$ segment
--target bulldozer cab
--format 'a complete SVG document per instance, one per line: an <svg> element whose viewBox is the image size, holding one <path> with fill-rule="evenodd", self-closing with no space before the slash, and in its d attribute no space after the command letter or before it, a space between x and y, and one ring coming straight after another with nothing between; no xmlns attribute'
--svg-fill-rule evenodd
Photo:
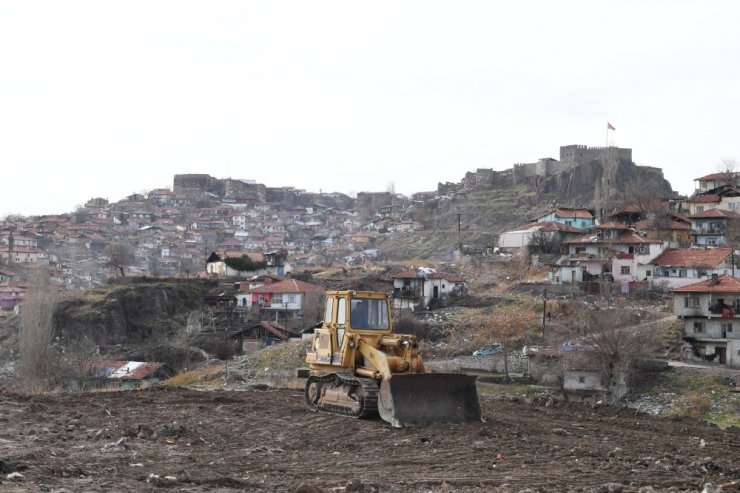
<svg viewBox="0 0 740 493"><path fill-rule="evenodd" d="M343 329L349 332L355 332L380 335L392 332L389 301L384 293L348 291L331 291L327 293L324 321L324 328L336 328Z"/></svg>

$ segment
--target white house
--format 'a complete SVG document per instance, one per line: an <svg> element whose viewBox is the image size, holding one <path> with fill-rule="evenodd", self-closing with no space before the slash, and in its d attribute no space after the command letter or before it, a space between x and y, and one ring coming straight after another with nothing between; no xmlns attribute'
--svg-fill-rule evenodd
<svg viewBox="0 0 740 493"><path fill-rule="evenodd" d="M651 261L652 269L652 286L674 289L691 284L710 278L712 274L733 274L732 261L733 257L731 248L686 248L682 249L668 249Z"/></svg>
<svg viewBox="0 0 740 493"><path fill-rule="evenodd" d="M677 288L673 290L674 313L684 322L683 339L691 345L690 351L685 352L684 359L690 360L711 361L727 366L740 367L740 279L727 275L714 275L709 279Z"/></svg>

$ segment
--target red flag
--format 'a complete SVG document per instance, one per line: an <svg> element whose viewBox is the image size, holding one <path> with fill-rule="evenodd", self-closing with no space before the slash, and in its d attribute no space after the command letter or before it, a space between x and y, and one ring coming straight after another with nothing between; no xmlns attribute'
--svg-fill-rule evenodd
<svg viewBox="0 0 740 493"><path fill-rule="evenodd" d="M612 123L607 122L607 130L615 130L615 127L610 124Z"/></svg>

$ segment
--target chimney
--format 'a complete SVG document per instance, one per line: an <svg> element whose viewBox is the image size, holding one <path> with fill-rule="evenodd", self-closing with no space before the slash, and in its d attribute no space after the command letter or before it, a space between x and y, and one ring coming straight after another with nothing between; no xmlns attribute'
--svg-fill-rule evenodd
<svg viewBox="0 0 740 493"><path fill-rule="evenodd" d="M718 285L720 282L719 278L717 273L713 273L711 278L710 285Z"/></svg>

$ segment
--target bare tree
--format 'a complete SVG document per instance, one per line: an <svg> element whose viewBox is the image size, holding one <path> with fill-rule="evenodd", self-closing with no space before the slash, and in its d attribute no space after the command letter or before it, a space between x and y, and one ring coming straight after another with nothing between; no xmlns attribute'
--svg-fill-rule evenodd
<svg viewBox="0 0 740 493"><path fill-rule="evenodd" d="M561 235L557 232L546 232L542 230L538 230L530 234L529 245L531 249L543 253L557 253L561 250L562 243Z"/></svg>
<svg viewBox="0 0 740 493"><path fill-rule="evenodd" d="M734 186L737 184L738 170L738 166L737 162L734 158L726 157L721 159L717 167L717 171L722 174L726 175L727 182L730 186Z"/></svg>
<svg viewBox="0 0 740 493"><path fill-rule="evenodd" d="M58 362L52 347L53 333L53 314L55 297L50 287L48 273L44 268L38 267L32 272L29 289L21 307L20 335L19 339L20 355L19 375L22 387L29 392L46 389L54 384L59 374L58 369Z"/></svg>
<svg viewBox="0 0 740 493"><path fill-rule="evenodd" d="M635 207L643 218L649 217L664 207L662 199L662 192L660 188L653 183L645 183L632 181L626 186L624 196L624 207L630 206Z"/></svg>
<svg viewBox="0 0 740 493"><path fill-rule="evenodd" d="M131 248L127 245L120 243L111 243L104 249L104 254L109 259L105 266L114 268L121 277L125 277L125 268L129 266L133 263L133 254Z"/></svg>
<svg viewBox="0 0 740 493"><path fill-rule="evenodd" d="M578 364L589 364L600 371L605 401L612 404L618 404L624 390L624 384L630 380L640 362L651 357L661 347L660 335L650 327L632 327L624 312L620 310L608 311L600 310L596 312L586 313L587 325L590 333L583 338L581 342L589 346L586 350L574 352L572 362Z"/></svg>

